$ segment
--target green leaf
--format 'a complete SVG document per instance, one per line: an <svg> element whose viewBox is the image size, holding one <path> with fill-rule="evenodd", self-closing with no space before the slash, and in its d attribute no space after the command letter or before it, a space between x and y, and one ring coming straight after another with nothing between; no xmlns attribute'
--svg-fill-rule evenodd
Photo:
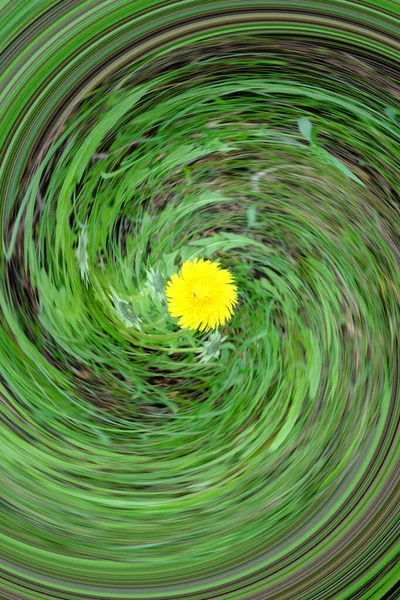
<svg viewBox="0 0 400 600"><path fill-rule="evenodd" d="M356 182L361 186L366 187L364 183L341 161L326 150L322 148L318 147L317 150L314 146L314 153L321 158L324 163L332 166L351 179Z"/></svg>
<svg viewBox="0 0 400 600"><path fill-rule="evenodd" d="M247 227L249 228L253 228L256 223L256 217L257 211L256 206L252 205L247 208Z"/></svg>
<svg viewBox="0 0 400 600"><path fill-rule="evenodd" d="M312 124L308 118L306 117L302 117L298 120L298 124L299 130L302 135L310 144L313 143L313 137L312 132L313 128Z"/></svg>

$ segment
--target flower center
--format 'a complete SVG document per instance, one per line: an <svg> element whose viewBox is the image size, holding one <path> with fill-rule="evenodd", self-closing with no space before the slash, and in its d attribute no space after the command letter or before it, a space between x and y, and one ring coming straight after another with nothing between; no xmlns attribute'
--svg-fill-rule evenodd
<svg viewBox="0 0 400 600"><path fill-rule="evenodd" d="M192 293L196 303L203 304L207 302L211 299L211 292L209 283L204 281L200 281L195 283L192 288Z"/></svg>

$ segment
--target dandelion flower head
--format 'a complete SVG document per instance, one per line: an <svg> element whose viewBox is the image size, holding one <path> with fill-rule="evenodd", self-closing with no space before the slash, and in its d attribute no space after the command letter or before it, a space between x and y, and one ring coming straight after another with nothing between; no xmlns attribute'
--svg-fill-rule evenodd
<svg viewBox="0 0 400 600"><path fill-rule="evenodd" d="M225 269L221 269L219 263L204 259L197 259L184 261L180 274L173 274L166 287L166 295L170 314L178 320L179 327L193 330L208 331L226 323L232 317L234 307L237 302L237 287L231 273Z"/></svg>

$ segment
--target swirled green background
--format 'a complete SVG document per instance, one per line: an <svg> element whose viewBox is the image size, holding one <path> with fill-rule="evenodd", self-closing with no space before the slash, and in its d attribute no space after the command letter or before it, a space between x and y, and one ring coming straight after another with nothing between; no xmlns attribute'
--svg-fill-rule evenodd
<svg viewBox="0 0 400 600"><path fill-rule="evenodd" d="M1 39L0 138L0 177L2 244L0 273L0 599L152 599L395 600L399 566L399 339L400 6L391 0L350 1L188 0L3 0L0 4ZM217 339L179 329L167 310L163 288L184 261L196 257L215 259L232 272L240 289L236 314Z"/></svg>

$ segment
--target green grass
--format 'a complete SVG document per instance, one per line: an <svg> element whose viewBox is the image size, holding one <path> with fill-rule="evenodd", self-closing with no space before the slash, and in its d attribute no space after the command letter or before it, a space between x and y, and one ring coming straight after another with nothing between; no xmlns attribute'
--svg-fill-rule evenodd
<svg viewBox="0 0 400 600"><path fill-rule="evenodd" d="M389 498L395 494L396 428L399 417L398 374L399 292L399 106L396 77L399 55L392 38L399 35L397 3L328 2L319 5L319 15L284 13L281 5L251 1L260 15L223 13L233 2L80 1L73 6L29 0L4 5L3 45L10 44L0 79L0 180L3 241L0 284L0 436L1 466L0 519L0 597L36 599L132 598L231 599L254 597L282 600L380 599L395 580L396 525L399 514ZM239 287L239 303L232 321L214 337L179 329L168 313L163 288L185 259L208 257L231 271ZM140 51L138 43L146 34L147 46Z"/></svg>

